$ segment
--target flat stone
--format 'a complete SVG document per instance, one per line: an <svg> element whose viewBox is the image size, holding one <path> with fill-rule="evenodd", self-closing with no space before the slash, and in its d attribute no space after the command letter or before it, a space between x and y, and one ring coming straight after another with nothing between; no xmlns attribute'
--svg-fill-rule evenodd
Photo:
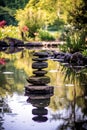
<svg viewBox="0 0 87 130"><path fill-rule="evenodd" d="M49 59L42 57L44 58L32 58L33 61L39 61L39 62L43 61L47 61Z"/></svg>
<svg viewBox="0 0 87 130"><path fill-rule="evenodd" d="M39 99L49 99L50 97L53 96L53 92L52 93L48 93L48 94L32 94L32 93L30 93L30 91L28 91L28 88L26 88L26 92L25 93L27 92L27 95L26 96L29 96L30 99L32 99L32 100L39 100ZM50 88L50 89L53 89L53 88ZM53 91L53 90L52 90Z"/></svg>
<svg viewBox="0 0 87 130"><path fill-rule="evenodd" d="M43 76L48 73L47 72L46 70L36 70L32 72L34 73L32 74L35 74L37 76Z"/></svg>
<svg viewBox="0 0 87 130"><path fill-rule="evenodd" d="M39 77L35 76L30 76L27 80L30 84L37 85L44 85L50 83L50 78L47 76L37 76Z"/></svg>
<svg viewBox="0 0 87 130"><path fill-rule="evenodd" d="M25 92L26 94L51 94L51 95L48 95L48 99L50 96L53 95L53 92L54 92L54 87L53 86L33 86L33 85L28 85L28 86L25 86ZM43 95L43 97L41 97L41 95L36 96L38 97L39 96L39 99L41 98L42 99L42 98L44 99L47 98L47 97L44 97L45 95ZM33 99L34 99L34 95L33 95ZM46 96L47 96L47 95ZM32 96L31 96L32 97ZM43 97L44 97L44 98Z"/></svg>
<svg viewBox="0 0 87 130"><path fill-rule="evenodd" d="M48 63L46 62L33 62L32 64L32 68L35 69L40 69L47 68L48 67Z"/></svg>
<svg viewBox="0 0 87 130"><path fill-rule="evenodd" d="M32 55L35 56L37 56L41 58L44 57L48 57L48 53L46 52L36 52Z"/></svg>

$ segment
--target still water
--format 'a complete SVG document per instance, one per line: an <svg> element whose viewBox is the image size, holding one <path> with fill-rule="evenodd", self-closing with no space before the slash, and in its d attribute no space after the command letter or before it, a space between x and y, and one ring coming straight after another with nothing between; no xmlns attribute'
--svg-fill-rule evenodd
<svg viewBox="0 0 87 130"><path fill-rule="evenodd" d="M23 49L22 51L14 53L2 52L0 52L0 58L5 58L5 60L6 64L2 65L0 65L0 130L46 130L79 130L87 130L87 69L85 68L81 70L75 71L75 70L68 67L65 67L60 63L55 60L51 59L48 59L48 68L45 69L49 72L47 74L50 78L50 83L47 85L55 87L54 88L54 94L50 96L48 94L48 99L46 95L39 97L39 100L35 100L38 98L34 96L32 100L28 100L31 95L27 96L25 94L25 86L29 84L26 79L30 76L32 75L32 63L33 53L40 50Z"/></svg>

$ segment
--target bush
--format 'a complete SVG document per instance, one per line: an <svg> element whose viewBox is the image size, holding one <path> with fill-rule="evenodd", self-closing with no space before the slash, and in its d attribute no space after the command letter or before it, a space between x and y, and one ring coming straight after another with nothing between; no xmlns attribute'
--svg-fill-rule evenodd
<svg viewBox="0 0 87 130"><path fill-rule="evenodd" d="M85 32L81 32L70 26L68 27L70 28L65 28L65 30L63 34L65 34L63 36L63 40L67 41L66 42L66 44L60 46L60 48L61 50L67 52L65 51L73 53L76 52L80 51L81 53L85 48L86 44L85 39Z"/></svg>
<svg viewBox="0 0 87 130"><path fill-rule="evenodd" d="M19 28L11 25L9 26L5 26L4 28L0 28L0 39L4 39L6 37L10 37L14 38L21 39L21 37Z"/></svg>
<svg viewBox="0 0 87 130"><path fill-rule="evenodd" d="M39 32L38 37L43 41L54 41L55 39L55 37L47 31L43 30L39 30L38 34Z"/></svg>

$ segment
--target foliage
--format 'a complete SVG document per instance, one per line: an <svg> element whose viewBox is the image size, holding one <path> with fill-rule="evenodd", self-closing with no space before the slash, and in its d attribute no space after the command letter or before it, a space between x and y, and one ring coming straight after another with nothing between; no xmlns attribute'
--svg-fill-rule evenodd
<svg viewBox="0 0 87 130"><path fill-rule="evenodd" d="M16 25L17 23L14 17L14 16L16 9L24 8L24 7L29 0L22 0L22 3L21 0L11 0L13 1L6 0L2 1L4 0L0 0L0 20L6 20L8 25L13 24L11 25Z"/></svg>
<svg viewBox="0 0 87 130"><path fill-rule="evenodd" d="M84 29L87 33L86 29L87 31L87 21L86 23L87 19L87 1L85 0L76 0L74 1L70 0L68 3L68 7L67 5L68 9L68 22L74 26L76 28L83 31Z"/></svg>
<svg viewBox="0 0 87 130"><path fill-rule="evenodd" d="M57 20L58 22L60 17L61 20L60 15L60 13L62 16L63 12L64 11L62 11L62 15L61 12L57 9L61 7L62 6L59 6L61 2L59 4L59 0L44 0L46 1L38 0L39 1L34 0L30 0L27 4L25 8L24 9L20 9L16 11L16 15L15 15L17 22L18 20L18 25L21 27L25 25L28 26L29 30L29 36L35 37L33 36L35 36L34 33L36 33L38 29L42 29L40 28L44 29L44 28L46 29L50 23L51 26L52 23L57 24L53 21ZM62 10L63 10L63 8L61 9Z"/></svg>
<svg viewBox="0 0 87 130"><path fill-rule="evenodd" d="M84 57L85 55L87 58L87 49L84 49L82 53Z"/></svg>
<svg viewBox="0 0 87 130"><path fill-rule="evenodd" d="M77 30L73 27L69 25L65 27L65 32L64 30L63 37L65 39L62 39L66 41L66 44L60 46L60 48L61 50L67 52L65 51L73 53L75 52L84 50L86 46L85 37L85 32L81 32Z"/></svg>
<svg viewBox="0 0 87 130"><path fill-rule="evenodd" d="M39 30L39 34L38 35L41 40L46 41L51 41L55 40L55 37L47 31L43 30Z"/></svg>
<svg viewBox="0 0 87 130"><path fill-rule="evenodd" d="M5 26L4 28L0 28L0 39L4 39L6 37L10 37L20 39L21 38L20 33L20 32L19 28L11 25L9 26Z"/></svg>
<svg viewBox="0 0 87 130"><path fill-rule="evenodd" d="M65 24L63 20L64 19L58 19L60 18L56 19L53 23L54 24L50 24L47 29L50 31L59 31L63 29L64 28L64 24Z"/></svg>

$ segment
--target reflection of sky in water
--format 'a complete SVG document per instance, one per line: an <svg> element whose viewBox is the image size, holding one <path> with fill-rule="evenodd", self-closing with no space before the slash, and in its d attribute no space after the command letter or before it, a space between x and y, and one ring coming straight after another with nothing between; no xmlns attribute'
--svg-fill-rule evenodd
<svg viewBox="0 0 87 130"><path fill-rule="evenodd" d="M56 130L56 128L58 124L57 125L56 121L54 121L50 122L50 117L51 119L50 111L47 116L48 117L48 121L46 122L37 123L39 122L35 122L31 119L35 116L33 115L32 114L32 109L33 109L32 105L26 102L27 98L28 97L21 96L17 96L15 93L14 96L10 98L9 96L8 100L8 104L12 111L12 113L10 114L5 114L4 119L5 119L4 124L4 126L5 130L20 130L18 129L25 130L45 130L43 129L52 130Z"/></svg>
<svg viewBox="0 0 87 130"><path fill-rule="evenodd" d="M64 108L63 110L52 111L50 108L46 107L46 108L48 111L48 115L44 115L49 119L45 122L41 122L41 123L33 121L32 118L36 116L32 114L32 109L34 108L31 104L26 102L26 101L28 97L23 96L15 94L14 93L13 97L8 97L8 104L12 111L12 113L6 114L4 114L4 122L3 127L4 125L5 130L20 130L18 129L23 130L46 130L44 129L51 130L60 130L60 126L68 124L66 123L68 122L63 120L65 119L66 120L70 118L70 114L72 113L72 108L70 107L67 109ZM76 107L76 115L77 115L83 116L81 112L81 109ZM73 118L69 120L69 121L73 122ZM85 118L86 120L87 118L87 117ZM78 116L76 117L79 118Z"/></svg>

